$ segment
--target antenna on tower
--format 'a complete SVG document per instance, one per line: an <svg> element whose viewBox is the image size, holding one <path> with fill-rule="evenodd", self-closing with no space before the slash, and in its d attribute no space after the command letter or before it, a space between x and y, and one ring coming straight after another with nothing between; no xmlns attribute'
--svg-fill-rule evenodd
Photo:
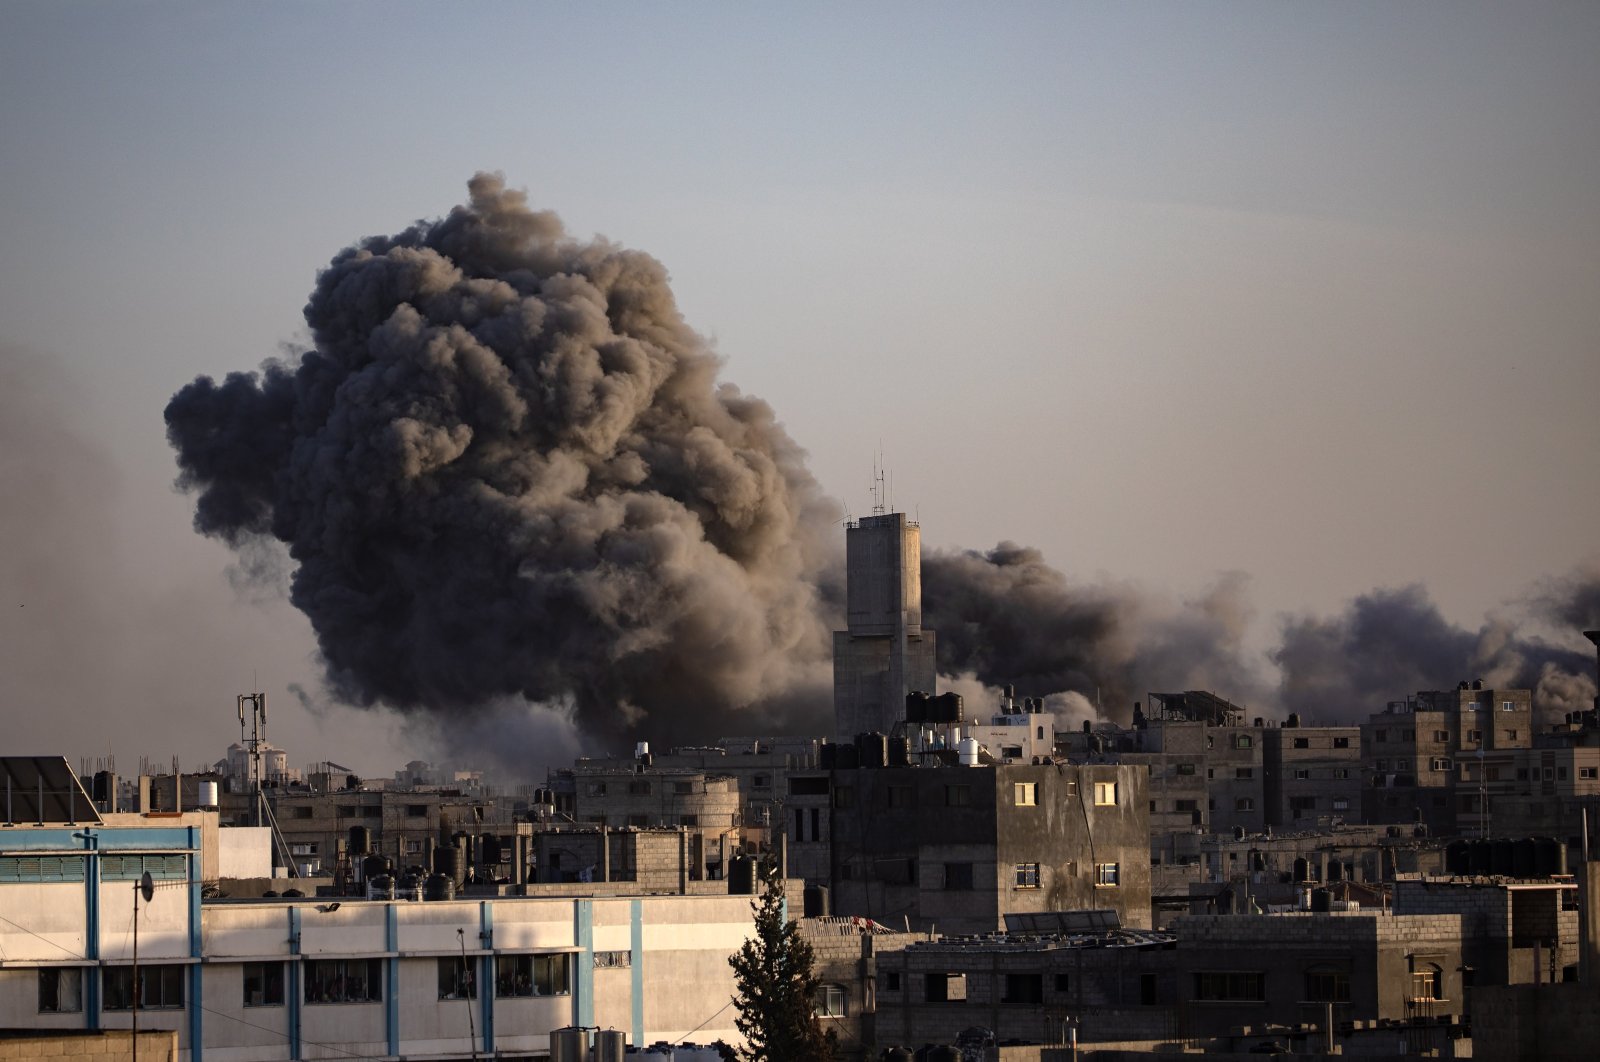
<svg viewBox="0 0 1600 1062"><path fill-rule="evenodd" d="M885 514L887 497L886 478L883 466L881 444L874 461L872 488L873 507L872 511L874 516L880 516Z"/></svg>

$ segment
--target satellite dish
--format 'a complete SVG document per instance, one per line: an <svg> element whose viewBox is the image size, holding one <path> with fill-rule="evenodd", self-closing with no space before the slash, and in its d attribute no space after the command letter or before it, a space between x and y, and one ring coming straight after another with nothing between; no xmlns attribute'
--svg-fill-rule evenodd
<svg viewBox="0 0 1600 1062"><path fill-rule="evenodd" d="M139 891L146 903L150 903L153 898L154 888L154 883L151 875L149 871L145 871L140 879L138 887Z"/></svg>

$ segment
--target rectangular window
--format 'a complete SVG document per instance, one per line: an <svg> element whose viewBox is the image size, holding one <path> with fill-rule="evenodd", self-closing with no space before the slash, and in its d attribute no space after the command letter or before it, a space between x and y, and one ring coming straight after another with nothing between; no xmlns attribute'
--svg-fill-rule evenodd
<svg viewBox="0 0 1600 1062"><path fill-rule="evenodd" d="M187 968L181 965L141 965L139 971L140 994L139 1009L181 1009L184 1005L184 986ZM102 974L103 1007L107 1010L131 1010L133 995L133 971L131 966L103 967Z"/></svg>
<svg viewBox="0 0 1600 1062"><path fill-rule="evenodd" d="M1039 973L1005 973L1001 1003L1008 1005L1040 1006L1043 1002L1043 975Z"/></svg>
<svg viewBox="0 0 1600 1062"><path fill-rule="evenodd" d="M1175 801L1174 806L1174 811L1182 813L1191 813L1198 810L1198 802L1194 799L1180 799Z"/></svg>
<svg viewBox="0 0 1600 1062"><path fill-rule="evenodd" d="M1113 806L1118 803L1117 794L1117 782L1094 782L1094 805L1099 806Z"/></svg>
<svg viewBox="0 0 1600 1062"><path fill-rule="evenodd" d="M1309 780L1311 775L1310 770L1305 768L1295 768L1293 776L1295 780Z"/></svg>
<svg viewBox="0 0 1600 1062"><path fill-rule="evenodd" d="M1246 812L1254 810L1254 802L1252 797L1240 797L1235 799L1235 811Z"/></svg>
<svg viewBox="0 0 1600 1062"><path fill-rule="evenodd" d="M1058 993L1068 993L1071 989L1070 974L1064 973L1057 973L1054 975L1055 991Z"/></svg>
<svg viewBox="0 0 1600 1062"><path fill-rule="evenodd" d="M939 973L925 974L925 1002L964 1002L967 997L966 975L962 973Z"/></svg>
<svg viewBox="0 0 1600 1062"><path fill-rule="evenodd" d="M1333 747L1336 749L1345 749L1349 748L1349 737L1335 737L1333 740Z"/></svg>
<svg viewBox="0 0 1600 1062"><path fill-rule="evenodd" d="M971 787L967 785L946 785L945 790L945 804L949 807L965 807L971 805Z"/></svg>
<svg viewBox="0 0 1600 1062"><path fill-rule="evenodd" d="M1243 780L1253 779L1253 767L1237 767L1235 775L1236 779Z"/></svg>
<svg viewBox="0 0 1600 1062"><path fill-rule="evenodd" d="M1482 730L1473 729L1466 732L1466 741L1475 743L1482 741Z"/></svg>
<svg viewBox="0 0 1600 1062"><path fill-rule="evenodd" d="M1016 806L1037 806L1037 783L1033 782L1014 783L1014 798Z"/></svg>
<svg viewBox="0 0 1600 1062"><path fill-rule="evenodd" d="M1293 817L1299 817L1315 812L1317 798L1313 796L1298 796L1290 798L1289 805Z"/></svg>
<svg viewBox="0 0 1600 1062"><path fill-rule="evenodd" d="M827 794L829 782L828 777L791 777L788 782L788 788L791 796L822 796Z"/></svg>
<svg viewBox="0 0 1600 1062"><path fill-rule="evenodd" d="M570 994L570 955L566 953L536 955L498 955L495 962L496 996L500 998L518 998Z"/></svg>
<svg viewBox="0 0 1600 1062"><path fill-rule="evenodd" d="M1113 887L1118 885L1120 880L1120 869L1118 863L1096 863L1095 868L1095 886L1100 887Z"/></svg>
<svg viewBox="0 0 1600 1062"><path fill-rule="evenodd" d="M891 808L909 808L914 806L914 787L907 785L889 785L887 789L887 805Z"/></svg>
<svg viewBox="0 0 1600 1062"><path fill-rule="evenodd" d="M1222 972L1194 972L1194 997L1197 1001L1220 1002L1265 1002L1264 974L1259 972L1226 971Z"/></svg>
<svg viewBox="0 0 1600 1062"><path fill-rule="evenodd" d="M0 882L81 882L85 880L85 859L81 857L33 856L0 856ZM139 857L108 857L113 858L130 858L137 863ZM102 871L104 875L104 860L103 856Z"/></svg>
<svg viewBox="0 0 1600 1062"><path fill-rule="evenodd" d="M289 847L291 856L314 856L318 855L319 842L292 842Z"/></svg>
<svg viewBox="0 0 1600 1062"><path fill-rule="evenodd" d="M1448 758L1436 757L1430 761L1430 769L1434 771L1451 771L1453 767L1452 761Z"/></svg>
<svg viewBox="0 0 1600 1062"><path fill-rule="evenodd" d="M309 806L296 806L291 809L291 818L304 820L313 818L313 808Z"/></svg>
<svg viewBox="0 0 1600 1062"><path fill-rule="evenodd" d="M405 815L409 818L423 818L427 817L429 809L427 804L411 804L405 806Z"/></svg>
<svg viewBox="0 0 1600 1062"><path fill-rule="evenodd" d="M1196 774L1196 764L1192 762L1180 762L1175 765L1175 773L1179 776L1192 776Z"/></svg>
<svg viewBox="0 0 1600 1062"><path fill-rule="evenodd" d="M1579 767L1579 779L1595 779L1600 776L1600 768L1592 767Z"/></svg>
<svg viewBox="0 0 1600 1062"><path fill-rule="evenodd" d="M755 774L752 778L752 787L756 789L766 789L771 787L770 776L765 774Z"/></svg>
<svg viewBox="0 0 1600 1062"><path fill-rule="evenodd" d="M243 970L243 1006L250 1007L281 1006L285 1004L285 970L283 962L244 963Z"/></svg>
<svg viewBox="0 0 1600 1062"><path fill-rule="evenodd" d="M1519 731L1515 729L1510 729L1506 731L1506 737L1508 741L1516 741L1519 737Z"/></svg>
<svg viewBox="0 0 1600 1062"><path fill-rule="evenodd" d="M826 1017L846 1017L846 993L843 985L833 984L824 984L818 987L815 1001L817 1014Z"/></svg>
<svg viewBox="0 0 1600 1062"><path fill-rule="evenodd" d="M443 1000L464 1000L477 998L477 986L473 968L474 960L461 956L438 959L437 965L438 983L438 999Z"/></svg>
<svg viewBox="0 0 1600 1062"><path fill-rule="evenodd" d="M354 818L359 817L360 811L359 807L354 805L338 805L335 809L335 814L336 818Z"/></svg>
<svg viewBox="0 0 1600 1062"><path fill-rule="evenodd" d="M1305 993L1304 1000L1309 1002L1342 1003L1350 1003L1350 985L1349 972L1328 967L1314 967L1305 972Z"/></svg>
<svg viewBox="0 0 1600 1062"><path fill-rule="evenodd" d="M1253 749L1253 737L1245 734L1237 734L1234 739L1234 749Z"/></svg>
<svg viewBox="0 0 1600 1062"><path fill-rule="evenodd" d="M38 1009L40 1013L77 1013L82 1011L82 970L78 968L63 967L39 970L39 990Z"/></svg>
<svg viewBox="0 0 1600 1062"><path fill-rule="evenodd" d="M1379 743L1387 742L1387 730L1383 729L1376 729L1374 732L1374 740Z"/></svg>
<svg viewBox="0 0 1600 1062"><path fill-rule="evenodd" d="M1040 864L1036 862L1015 864L1015 888L1022 889L1038 888L1040 884Z"/></svg>
<svg viewBox="0 0 1600 1062"><path fill-rule="evenodd" d="M900 971L881 971L879 976L881 977L881 988L883 991L900 992L902 984Z"/></svg>
<svg viewBox="0 0 1600 1062"><path fill-rule="evenodd" d="M1449 742L1449 732L1444 730L1435 730L1433 736L1434 740L1437 742Z"/></svg>
<svg viewBox="0 0 1600 1062"><path fill-rule="evenodd" d="M631 968L632 952L627 950L614 950L612 951L595 951L593 959L593 968L598 969L622 969Z"/></svg>
<svg viewBox="0 0 1600 1062"><path fill-rule="evenodd" d="M958 862L944 864L944 890L969 891L974 888L973 864L969 862Z"/></svg>
<svg viewBox="0 0 1600 1062"><path fill-rule="evenodd" d="M1336 779L1348 779L1350 776L1350 772L1348 768L1335 768L1332 773L1332 777Z"/></svg>
<svg viewBox="0 0 1600 1062"><path fill-rule="evenodd" d="M607 792L607 786L605 782L591 782L586 784L586 792L588 796L604 796Z"/></svg>
<svg viewBox="0 0 1600 1062"><path fill-rule="evenodd" d="M631 780L628 785L628 791L630 795L650 795L652 792L652 785L650 781L644 780Z"/></svg>
<svg viewBox="0 0 1600 1062"><path fill-rule="evenodd" d="M306 1004L364 1003L381 1002L383 997L383 962L378 959L325 959L305 961L304 966Z"/></svg>
<svg viewBox="0 0 1600 1062"><path fill-rule="evenodd" d="M1349 801L1345 798L1333 798L1331 808L1336 811L1346 811L1349 807Z"/></svg>
<svg viewBox="0 0 1600 1062"><path fill-rule="evenodd" d="M840 809L848 809L854 806L854 794L852 786L839 785L834 790L834 807Z"/></svg>
<svg viewBox="0 0 1600 1062"><path fill-rule="evenodd" d="M673 781L673 795L691 795L694 791L693 783L688 781Z"/></svg>
<svg viewBox="0 0 1600 1062"><path fill-rule="evenodd" d="M1310 745L1309 739L1304 737L1293 738L1292 745L1293 749L1309 749Z"/></svg>
<svg viewBox="0 0 1600 1062"><path fill-rule="evenodd" d="M1502 704L1502 711L1511 712L1516 710L1516 704L1512 701L1504 701Z"/></svg>

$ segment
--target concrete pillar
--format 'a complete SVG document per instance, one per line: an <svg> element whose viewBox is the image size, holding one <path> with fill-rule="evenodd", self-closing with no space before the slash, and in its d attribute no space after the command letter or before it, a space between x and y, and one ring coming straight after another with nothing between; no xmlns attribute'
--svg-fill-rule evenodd
<svg viewBox="0 0 1600 1062"><path fill-rule="evenodd" d="M1600 862L1588 861L1582 865L1580 904L1580 952L1583 977L1592 985L1600 980L1600 913L1597 909L1597 901L1600 897Z"/></svg>
<svg viewBox="0 0 1600 1062"><path fill-rule="evenodd" d="M688 833L686 829L680 826L678 831L679 841L679 895L687 895L689 876L689 854Z"/></svg>
<svg viewBox="0 0 1600 1062"><path fill-rule="evenodd" d="M606 825L601 824L599 834L599 881L604 882L611 882L611 874L610 831Z"/></svg>

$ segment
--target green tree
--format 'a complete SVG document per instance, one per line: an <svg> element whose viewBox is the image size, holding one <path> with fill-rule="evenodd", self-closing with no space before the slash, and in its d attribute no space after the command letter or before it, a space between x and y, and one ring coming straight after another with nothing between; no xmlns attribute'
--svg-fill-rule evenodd
<svg viewBox="0 0 1600 1062"><path fill-rule="evenodd" d="M784 885L770 856L760 866L761 894L750 904L755 917L755 934L729 960L736 976L736 1026L748 1042L740 1056L746 1062L833 1062L835 1037L831 1031L825 1033L816 1015L816 996L820 981L813 971L814 954L810 945L800 936L797 925L784 917L783 896Z"/></svg>

